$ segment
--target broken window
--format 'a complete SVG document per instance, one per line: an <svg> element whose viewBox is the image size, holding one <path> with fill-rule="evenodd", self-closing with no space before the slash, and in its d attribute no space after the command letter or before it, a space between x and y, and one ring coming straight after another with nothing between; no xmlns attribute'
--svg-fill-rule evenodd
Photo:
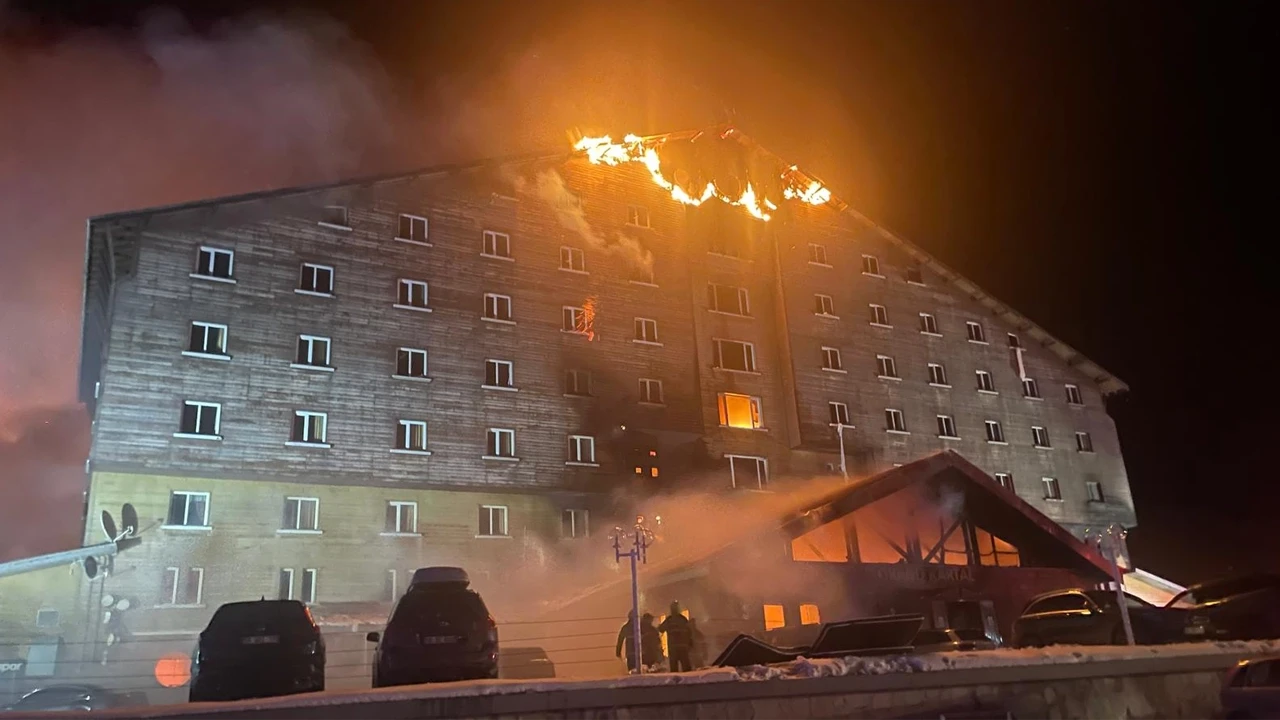
<svg viewBox="0 0 1280 720"><path fill-rule="evenodd" d="M753 345L749 343L727 340L715 340L713 344L715 368L744 372L756 372L756 368Z"/></svg>
<svg viewBox="0 0 1280 720"><path fill-rule="evenodd" d="M762 425L760 403L760 398L745 395L726 393L721 393L718 399L720 422L721 426L748 429L759 429Z"/></svg>
<svg viewBox="0 0 1280 720"><path fill-rule="evenodd" d="M785 627L786 622L784 605L766 604L763 607L763 613L765 630L769 631L780 628Z"/></svg>
<svg viewBox="0 0 1280 720"><path fill-rule="evenodd" d="M747 288L733 286L710 284L708 288L708 298L709 306L712 311L743 316L750 314Z"/></svg>

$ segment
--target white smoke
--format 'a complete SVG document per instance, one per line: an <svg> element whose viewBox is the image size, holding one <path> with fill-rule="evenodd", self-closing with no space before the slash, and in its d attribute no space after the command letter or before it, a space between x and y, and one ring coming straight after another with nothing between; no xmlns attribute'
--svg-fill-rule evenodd
<svg viewBox="0 0 1280 720"><path fill-rule="evenodd" d="M604 238L594 230L585 215L580 198L570 190L561 175L553 169L536 172L532 184L522 176L511 173L509 177L518 192L533 194L553 209L561 226L582 238L590 247L617 255L634 267L647 273L653 269L653 255L636 239L620 232L612 239Z"/></svg>

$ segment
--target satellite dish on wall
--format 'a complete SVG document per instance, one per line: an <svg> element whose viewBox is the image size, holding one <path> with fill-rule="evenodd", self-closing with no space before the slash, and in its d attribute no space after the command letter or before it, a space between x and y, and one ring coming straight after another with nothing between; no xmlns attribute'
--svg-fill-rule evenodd
<svg viewBox="0 0 1280 720"><path fill-rule="evenodd" d="M101 516L101 524L108 541L114 542L117 538L118 533L116 524L108 511L103 510Z"/></svg>
<svg viewBox="0 0 1280 720"><path fill-rule="evenodd" d="M140 528L138 514L135 507L130 503L124 503L122 509L122 521L123 527L128 536L133 537L137 536Z"/></svg>
<svg viewBox="0 0 1280 720"><path fill-rule="evenodd" d="M93 579L97 574L99 567L97 559L93 557L86 557L83 561L84 570L88 579Z"/></svg>

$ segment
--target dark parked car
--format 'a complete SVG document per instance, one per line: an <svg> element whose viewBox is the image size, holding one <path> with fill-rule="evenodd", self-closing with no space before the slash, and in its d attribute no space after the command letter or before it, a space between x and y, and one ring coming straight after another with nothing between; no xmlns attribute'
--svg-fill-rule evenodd
<svg viewBox="0 0 1280 720"><path fill-rule="evenodd" d="M383 634L370 632L367 640L378 643L374 656L372 676L373 687L378 687L499 677L497 626L480 595L469 587L469 578L462 568L434 567L417 570L405 595L396 603Z"/></svg>
<svg viewBox="0 0 1280 720"><path fill-rule="evenodd" d="M913 642L914 652L919 653L928 653L995 649L1000 646L992 640L981 630L975 629L921 629L917 634Z"/></svg>
<svg viewBox="0 0 1280 720"><path fill-rule="evenodd" d="M1073 644L1092 645L1123 644L1127 642L1117 598L1114 590L1093 590L1072 589L1052 592L1034 598L1013 625L1013 642L1016 647L1034 647L1057 644ZM1126 593L1126 599L1136 644L1162 644L1180 639L1184 622L1183 611L1157 607Z"/></svg>
<svg viewBox="0 0 1280 720"><path fill-rule="evenodd" d="M1227 674L1220 697L1224 711L1223 716L1229 720L1244 720L1248 718L1280 718L1280 656L1242 661Z"/></svg>
<svg viewBox="0 0 1280 720"><path fill-rule="evenodd" d="M284 695L324 690L326 653L322 635L308 608L297 600L262 600L226 604L219 607L200 636L192 661L192 677L189 695L190 702L223 701Z"/></svg>
<svg viewBox="0 0 1280 720"><path fill-rule="evenodd" d="M83 685L57 685L30 691L14 704L1 708L0 711L13 712L93 711L142 705L147 705L145 695L138 693L120 693L95 686Z"/></svg>
<svg viewBox="0 0 1280 720"><path fill-rule="evenodd" d="M1165 607L1186 612L1185 639L1244 640L1280 638L1280 575L1261 574L1197 584L1188 588L1174 597Z"/></svg>

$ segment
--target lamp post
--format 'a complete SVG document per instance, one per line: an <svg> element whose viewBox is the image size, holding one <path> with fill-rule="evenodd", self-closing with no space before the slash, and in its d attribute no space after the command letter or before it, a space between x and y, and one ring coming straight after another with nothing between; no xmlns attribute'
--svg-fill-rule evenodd
<svg viewBox="0 0 1280 720"><path fill-rule="evenodd" d="M1086 529L1084 534L1086 541L1090 541L1098 547L1099 551L1109 562L1126 638L1127 644L1131 646L1136 645L1134 636L1126 597L1123 588L1123 582L1121 572L1119 568L1120 544L1127 536L1127 532L1123 527L1116 524L1112 524L1102 531L1094 531L1090 529Z"/></svg>
<svg viewBox="0 0 1280 720"><path fill-rule="evenodd" d="M647 563L647 549L654 539L654 533L643 525L644 517L639 515L633 528L629 530L617 525L611 535L615 552L615 560L619 563L624 556L630 560L632 607L632 638L637 674L643 674L643 662L639 607L638 578L638 563ZM632 547L624 552L622 548L623 544L629 541Z"/></svg>
<svg viewBox="0 0 1280 720"><path fill-rule="evenodd" d="M846 428L853 429L855 426L838 422L834 425L838 433L840 456L840 470L843 477L846 481L848 480L844 436L844 431Z"/></svg>

